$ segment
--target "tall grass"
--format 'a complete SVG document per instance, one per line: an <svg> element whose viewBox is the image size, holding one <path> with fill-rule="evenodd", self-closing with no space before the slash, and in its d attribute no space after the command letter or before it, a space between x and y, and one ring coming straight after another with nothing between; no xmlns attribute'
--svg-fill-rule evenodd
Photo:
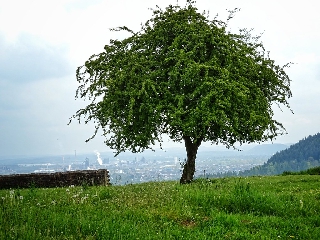
<svg viewBox="0 0 320 240"><path fill-rule="evenodd" d="M177 182L153 182L122 186L96 187L77 187L46 189L39 189L32 187L28 189L0 190L0 239L320 239L320 176L305 176L295 175L291 176L237 178L209 179L200 179L189 185L181 185Z"/></svg>

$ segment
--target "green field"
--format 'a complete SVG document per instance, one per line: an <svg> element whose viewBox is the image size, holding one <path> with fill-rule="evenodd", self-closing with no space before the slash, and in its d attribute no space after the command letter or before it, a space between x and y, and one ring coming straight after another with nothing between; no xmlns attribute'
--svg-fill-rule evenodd
<svg viewBox="0 0 320 240"><path fill-rule="evenodd" d="M153 182L123 186L95 187L77 187L46 189L39 189L32 187L28 189L0 190L0 239L153 239L285 239L320 239L320 176L295 175L285 176L236 178L229 178L205 180L200 179L189 185L181 185L177 182Z"/></svg>

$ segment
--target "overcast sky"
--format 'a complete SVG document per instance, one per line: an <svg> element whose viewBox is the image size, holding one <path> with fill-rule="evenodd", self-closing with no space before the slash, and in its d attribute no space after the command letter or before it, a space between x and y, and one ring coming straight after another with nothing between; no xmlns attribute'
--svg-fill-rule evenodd
<svg viewBox="0 0 320 240"><path fill-rule="evenodd" d="M176 4L176 0L48 0L9 0L0 0L0 156L9 155L21 155L64 154L78 152L108 151L100 136L88 143L84 141L93 134L94 126L74 123L68 126L69 117L86 104L81 100L75 101L74 97L77 86L75 75L76 68L81 65L94 53L100 53L111 38L123 37L110 32L109 28L125 25L137 31L141 24L151 17L152 13L149 9L158 5L164 8L170 4ZM212 19L218 13L220 19L225 20L227 15L226 9L240 8L241 10L230 23L231 30L236 32L240 28L253 28L256 34L264 32L262 40L271 57L281 66L290 61L295 63L287 72L291 79L293 96L290 101L294 114L287 110L276 112L276 119L283 123L288 131L287 135L278 137L276 143L294 143L307 136L315 134L320 131L320 94L320 15L317 7L319 3L315 0L296 1L282 0L270 0L266 1L248 0L237 1L227 0L198 0L197 5L200 10L209 10ZM172 145L166 141L164 147ZM180 0L181 5L185 2Z"/></svg>

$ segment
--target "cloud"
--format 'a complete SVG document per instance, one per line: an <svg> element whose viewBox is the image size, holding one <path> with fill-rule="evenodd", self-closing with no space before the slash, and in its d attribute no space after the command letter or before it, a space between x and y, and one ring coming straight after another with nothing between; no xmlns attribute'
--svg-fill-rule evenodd
<svg viewBox="0 0 320 240"><path fill-rule="evenodd" d="M78 85L75 78L76 67L82 65L93 54L103 51L103 46L109 43L110 38L122 39L127 36L122 33L108 31L112 28L125 25L134 30L139 30L141 25L153 15L149 8L154 8L158 4L162 9L171 4L176 4L178 0L138 0L134 1L126 0L113 1L101 0L59 0L51 1L35 0L29 1L11 0L9 1L0 1L0 22L5 23L0 25L0 154L25 154L61 153L61 144L65 152L101 150L105 147L103 143L104 138L99 136L88 143L84 141L93 134L94 126L74 122L67 127L68 118L87 103L82 101L74 101L75 92ZM264 33L261 39L272 57L279 66L291 61L297 64L286 70L291 79L293 96L289 101L295 115L283 107L283 112L275 109L275 118L284 124L289 134L278 138L277 142L295 142L307 135L316 133L319 129L320 116L319 112L320 54L320 32L316 30L319 24L319 15L312 1L307 0L303 3L285 0L281 1L272 0L267 2L230 0L222 1L203 0L196 3L200 11L210 10L210 19L219 13L218 19L226 20L228 13L226 9L242 8L230 22L230 28L234 33L240 28L254 28L254 34ZM186 0L179 0L179 4L184 5Z"/></svg>
<svg viewBox="0 0 320 240"><path fill-rule="evenodd" d="M72 71L72 67L68 61L67 54L68 52L66 47L56 46L51 45L39 38L27 33L21 33L14 43L9 44L5 42L4 38L0 35L0 80L6 80L17 83L37 81L38 80L55 77L61 77L70 74Z"/></svg>
<svg viewBox="0 0 320 240"><path fill-rule="evenodd" d="M45 81L36 81L25 84L16 84L8 82L0 83L0 131L1 135L0 142L0 155L31 154L61 154L57 139L63 142L65 152L73 152L75 148L74 145L80 146L85 145L85 140L90 137L93 132L94 127L92 125L88 126L84 124L80 125L75 122L68 127L69 118L80 108L86 103L74 101L75 90L77 85L73 75L65 77L59 78L52 78ZM100 143L96 139L94 143L87 144L83 149L76 148L80 151L91 151L96 148L103 149L103 141L100 137Z"/></svg>
<svg viewBox="0 0 320 240"><path fill-rule="evenodd" d="M72 11L81 9L87 9L87 8L95 5L102 2L102 0L89 0L91 1L83 0L71 0L71 1L66 3L65 7L68 11Z"/></svg>

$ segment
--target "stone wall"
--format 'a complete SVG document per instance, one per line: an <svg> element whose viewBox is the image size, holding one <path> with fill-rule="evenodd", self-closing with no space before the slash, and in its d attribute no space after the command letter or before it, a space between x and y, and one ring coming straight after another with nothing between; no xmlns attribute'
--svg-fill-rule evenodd
<svg viewBox="0 0 320 240"><path fill-rule="evenodd" d="M90 186L97 185L101 185L105 186L110 185L110 181L109 172L105 169L98 170L92 170L74 171L51 173L40 173L24 174L4 175L0 176L0 189L9 189L22 188L37 187L41 188L60 187L67 187L72 185L77 186L85 185Z"/></svg>

